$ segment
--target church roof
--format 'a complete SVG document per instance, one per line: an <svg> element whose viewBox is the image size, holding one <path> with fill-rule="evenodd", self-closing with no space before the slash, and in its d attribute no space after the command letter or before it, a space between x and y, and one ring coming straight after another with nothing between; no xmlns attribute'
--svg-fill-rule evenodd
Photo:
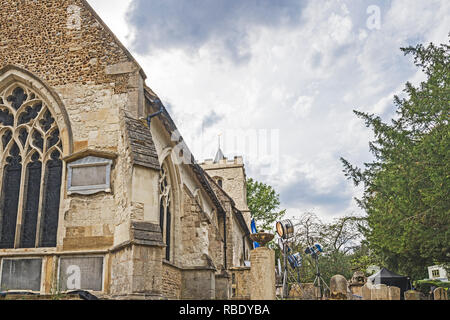
<svg viewBox="0 0 450 320"><path fill-rule="evenodd" d="M217 197L206 177L206 173L200 165L198 164L193 155L185 144L186 151L191 155L191 160L189 165L192 169L201 185L203 186L206 192L212 201L216 206L219 212L225 214L225 211L221 203ZM163 112L159 118L163 126L167 131L171 135L178 130L173 120L163 104ZM156 106L155 103L157 96L149 87L145 86L144 91L145 97L147 102L151 105L155 112L159 109L160 106ZM180 139L184 139L181 136Z"/></svg>
<svg viewBox="0 0 450 320"><path fill-rule="evenodd" d="M134 164L157 170L160 170L160 166L157 153L151 133L148 129L144 123L129 116L125 114L124 118L125 120L125 126L129 143L131 150L131 154L132 160Z"/></svg>

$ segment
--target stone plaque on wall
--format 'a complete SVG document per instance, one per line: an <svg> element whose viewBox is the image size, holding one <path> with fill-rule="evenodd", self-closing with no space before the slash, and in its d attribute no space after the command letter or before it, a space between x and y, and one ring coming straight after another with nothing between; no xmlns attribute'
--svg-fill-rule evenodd
<svg viewBox="0 0 450 320"><path fill-rule="evenodd" d="M106 174L107 166L93 166L91 167L74 167L72 171L72 187L90 186L105 185L106 183Z"/></svg>
<svg viewBox="0 0 450 320"><path fill-rule="evenodd" d="M103 289L103 257L68 257L66 258L60 258L59 279L59 288L63 291L79 290L102 291Z"/></svg>
<svg viewBox="0 0 450 320"><path fill-rule="evenodd" d="M42 259L3 259L1 265L2 269L1 276L0 291L7 290L26 290L39 292L41 288Z"/></svg>
<svg viewBox="0 0 450 320"><path fill-rule="evenodd" d="M74 194L91 195L100 192L111 192L110 180L112 160L91 156L86 157L68 164L68 194Z"/></svg>

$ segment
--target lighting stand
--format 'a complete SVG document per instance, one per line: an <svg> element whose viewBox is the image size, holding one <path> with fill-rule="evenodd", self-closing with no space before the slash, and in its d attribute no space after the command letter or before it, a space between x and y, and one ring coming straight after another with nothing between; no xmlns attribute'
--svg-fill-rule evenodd
<svg viewBox="0 0 450 320"><path fill-rule="evenodd" d="M316 283L318 285L320 293L320 299L324 298L323 297L323 289L322 284L325 285L323 286L329 290L329 288L327 284L322 277L320 271L319 267L318 254L314 254L313 257L315 261L316 269L316 276L314 282L314 287L316 287Z"/></svg>
<svg viewBox="0 0 450 320"><path fill-rule="evenodd" d="M288 258L288 254L287 250L288 246L287 244L287 240L283 240L283 264L284 262L283 271L283 281L282 298L283 300L289 298L289 285L290 283L294 283L298 284L301 290L303 291L303 286L301 282L300 281L300 271L299 266L297 269L296 267L297 273L298 274L293 274L293 272L289 269Z"/></svg>

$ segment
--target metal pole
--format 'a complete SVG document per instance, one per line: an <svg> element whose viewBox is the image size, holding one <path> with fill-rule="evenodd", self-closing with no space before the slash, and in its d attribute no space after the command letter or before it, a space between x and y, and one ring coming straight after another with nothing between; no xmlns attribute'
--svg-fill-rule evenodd
<svg viewBox="0 0 450 320"><path fill-rule="evenodd" d="M284 270L283 289L283 299L287 298L289 293L288 292L287 275L288 275L287 260L287 246L285 242L283 242L283 246L284 264Z"/></svg>
<svg viewBox="0 0 450 320"><path fill-rule="evenodd" d="M324 298L323 297L322 286L321 279L320 268L319 270L318 255L316 254L315 253L316 270L317 278L319 286L320 295L320 299Z"/></svg>

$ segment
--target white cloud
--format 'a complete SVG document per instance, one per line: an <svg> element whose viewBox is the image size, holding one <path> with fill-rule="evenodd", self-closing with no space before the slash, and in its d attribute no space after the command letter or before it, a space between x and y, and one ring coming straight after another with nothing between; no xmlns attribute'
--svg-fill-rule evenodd
<svg viewBox="0 0 450 320"><path fill-rule="evenodd" d="M297 100L293 107L294 113L296 117L301 118L307 118L310 113L313 106L314 100L314 98L309 96L300 96Z"/></svg>
<svg viewBox="0 0 450 320"><path fill-rule="evenodd" d="M328 217L359 210L352 198L362 192L345 179L339 159L342 156L359 165L371 159L367 149L371 133L353 113L353 109L392 115L393 94L400 94L406 80L420 81L422 76L398 48L419 42L447 42L450 11L450 1L428 1L394 0L381 7L381 30L366 29L367 7L374 1L305 1L298 23L261 24L248 22L245 27L246 35L245 50L251 57L244 63L236 63L224 52L222 31L215 27L214 32L221 40L213 36L203 37L195 54L181 46L172 46L135 55L149 77L147 82L171 108L174 120L197 159L211 158L217 149L217 134L234 129L280 129L279 155L280 171L275 175L261 175L261 163L247 161L247 170L250 175L274 185L282 195L283 205L294 213L314 208L319 215ZM125 24L126 7L132 1L90 0L99 13L127 45L131 43L125 32L131 29ZM219 115L220 119L200 133L201 126L213 115ZM238 153L246 156L246 150L228 150L223 151L231 157Z"/></svg>

